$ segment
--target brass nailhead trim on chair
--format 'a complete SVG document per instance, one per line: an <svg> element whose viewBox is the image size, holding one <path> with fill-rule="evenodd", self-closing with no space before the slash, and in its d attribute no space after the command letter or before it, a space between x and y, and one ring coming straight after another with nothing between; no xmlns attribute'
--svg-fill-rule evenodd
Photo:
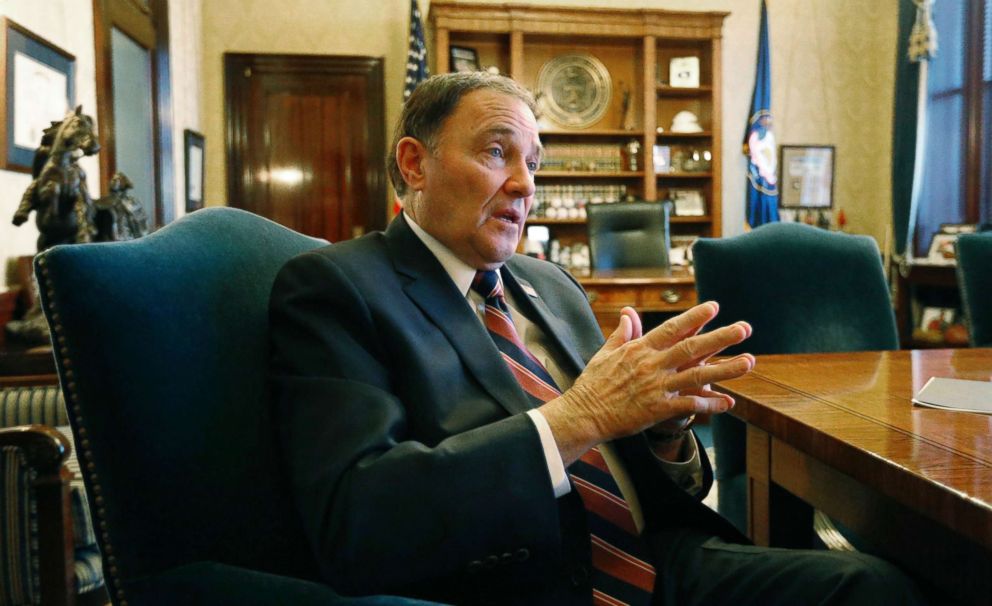
<svg viewBox="0 0 992 606"><path fill-rule="evenodd" d="M65 395L67 408L74 413L76 432L80 439L77 454L81 462L85 460L87 464L80 469L89 479L89 484L98 508L92 514L95 525L101 529L102 553L108 565L104 577L109 592L116 588L116 597L120 606L127 606L126 595L123 589L110 538L102 494L102 489L96 472L87 431L78 401L77 386L74 379L73 363L66 340L60 314L56 312L55 291L49 275L47 260L43 254L37 261L48 299L48 307L51 312L51 330L59 346L58 353L61 358L62 373L66 381Z"/></svg>

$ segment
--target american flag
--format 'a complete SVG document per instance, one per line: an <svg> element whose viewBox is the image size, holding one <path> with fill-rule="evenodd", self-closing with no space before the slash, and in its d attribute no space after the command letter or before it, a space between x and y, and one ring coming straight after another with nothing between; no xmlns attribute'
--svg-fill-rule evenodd
<svg viewBox="0 0 992 606"><path fill-rule="evenodd" d="M404 103L419 83L430 76L427 64L427 56L424 38L424 32L417 0L411 0L411 9L408 58L403 97Z"/></svg>

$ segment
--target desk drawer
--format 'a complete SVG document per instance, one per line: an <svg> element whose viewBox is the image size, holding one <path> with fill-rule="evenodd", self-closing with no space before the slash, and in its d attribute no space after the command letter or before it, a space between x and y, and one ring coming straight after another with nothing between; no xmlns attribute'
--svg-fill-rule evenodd
<svg viewBox="0 0 992 606"><path fill-rule="evenodd" d="M640 289L637 306L638 310L649 311L680 311L688 309L696 304L697 298L696 292L693 284L673 284L669 285L651 285Z"/></svg>
<svg viewBox="0 0 992 606"><path fill-rule="evenodd" d="M587 292L591 307L595 310L601 309L606 310L619 309L628 305L637 305L642 287L610 286L598 286L594 287L587 287Z"/></svg>
<svg viewBox="0 0 992 606"><path fill-rule="evenodd" d="M696 303L696 292L693 284L651 284L653 285L627 286L599 285L587 287L591 307L597 312L617 311L625 306L632 306L641 311L681 311L689 308Z"/></svg>

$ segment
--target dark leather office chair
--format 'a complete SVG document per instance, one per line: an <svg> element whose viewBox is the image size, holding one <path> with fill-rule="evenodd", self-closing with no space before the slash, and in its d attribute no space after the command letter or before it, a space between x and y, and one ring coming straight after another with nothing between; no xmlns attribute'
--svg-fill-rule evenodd
<svg viewBox="0 0 992 606"><path fill-rule="evenodd" d="M745 351L757 354L893 350L899 348L896 325L877 245L870 237L833 233L795 222L766 224L744 235L722 239L699 239L693 249L698 296L700 301L715 300L720 304L720 313L709 330L743 319L753 326L753 336L745 342L726 351L730 355ZM742 530L746 531L745 427L742 422L727 414L713 417L713 426L719 511Z"/></svg>
<svg viewBox="0 0 992 606"><path fill-rule="evenodd" d="M317 566L293 505L270 417L268 390L268 297L277 270L292 256L325 244L246 212L228 208L199 210L147 237L127 242L57 246L38 256L36 267L44 311L51 325L59 374L97 532L110 596L115 604L345 604L366 605L423 604L417 601L391 597L343 598L318 580Z"/></svg>
<svg viewBox="0 0 992 606"><path fill-rule="evenodd" d="M597 269L609 269L655 267L668 268L670 243L669 227L670 203L647 202L596 204L587 206L588 227L592 268Z"/></svg>
<svg viewBox="0 0 992 606"><path fill-rule="evenodd" d="M968 320L971 345L978 347L992 346L992 231L973 234L962 234L957 241L957 274L963 309Z"/></svg>

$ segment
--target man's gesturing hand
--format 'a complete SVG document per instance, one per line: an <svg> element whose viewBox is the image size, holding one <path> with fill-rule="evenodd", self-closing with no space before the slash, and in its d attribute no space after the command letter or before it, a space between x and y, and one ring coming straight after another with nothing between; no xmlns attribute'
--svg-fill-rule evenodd
<svg viewBox="0 0 992 606"><path fill-rule="evenodd" d="M664 421L697 413L717 413L727 411L733 404L732 398L709 390L708 384L741 376L750 371L755 359L748 353L714 363L706 361L727 347L741 342L750 336L751 328L746 322L740 322L703 334L697 333L718 314L718 304L709 302L694 307L642 336L640 322L633 310L625 309L618 327L569 390L560 397L545 404L540 410L549 423L566 467L591 447L604 441L633 434Z"/></svg>

